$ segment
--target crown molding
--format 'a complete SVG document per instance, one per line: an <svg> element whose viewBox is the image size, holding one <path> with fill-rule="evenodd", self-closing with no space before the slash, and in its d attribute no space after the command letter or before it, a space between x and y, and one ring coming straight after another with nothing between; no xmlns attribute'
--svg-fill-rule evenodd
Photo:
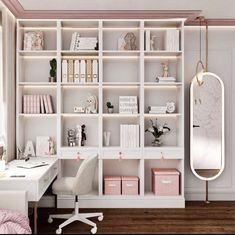
<svg viewBox="0 0 235 235"><path fill-rule="evenodd" d="M235 19L206 19L208 26L235 26ZM189 20L184 24L187 26L200 26L200 21L195 19L193 20ZM202 23L201 21L201 25L206 25L206 23L204 20Z"/></svg>

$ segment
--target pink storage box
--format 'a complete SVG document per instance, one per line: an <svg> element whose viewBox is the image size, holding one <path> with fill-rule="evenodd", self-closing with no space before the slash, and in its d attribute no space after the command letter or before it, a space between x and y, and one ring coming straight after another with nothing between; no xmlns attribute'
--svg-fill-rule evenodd
<svg viewBox="0 0 235 235"><path fill-rule="evenodd" d="M132 177L124 176L126 177L122 177L122 195L138 195L139 193L139 178L137 177Z"/></svg>
<svg viewBox="0 0 235 235"><path fill-rule="evenodd" d="M107 176L105 177L104 178L104 194L107 195L121 195L121 177L117 176Z"/></svg>
<svg viewBox="0 0 235 235"><path fill-rule="evenodd" d="M179 180L180 172L176 169L161 169L155 168L153 169L152 170L152 189L154 194L158 196L175 196L179 195Z"/></svg>

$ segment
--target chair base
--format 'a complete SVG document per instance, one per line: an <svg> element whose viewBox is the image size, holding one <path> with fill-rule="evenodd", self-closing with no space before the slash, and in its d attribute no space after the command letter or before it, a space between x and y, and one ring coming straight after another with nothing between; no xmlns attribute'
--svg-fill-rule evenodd
<svg viewBox="0 0 235 235"><path fill-rule="evenodd" d="M66 221L60 225L59 224L59 228L56 230L56 234L61 234L62 232L62 228L74 222L75 221L79 221L84 223L93 227L91 230L91 233L94 234L97 232L97 227L95 223L87 219L89 218L98 217L98 220L101 221L103 220L103 213L79 213L78 204L78 202L76 202L75 205L75 210L73 214L63 214L49 215L48 222L51 223L53 222L53 219L66 219Z"/></svg>

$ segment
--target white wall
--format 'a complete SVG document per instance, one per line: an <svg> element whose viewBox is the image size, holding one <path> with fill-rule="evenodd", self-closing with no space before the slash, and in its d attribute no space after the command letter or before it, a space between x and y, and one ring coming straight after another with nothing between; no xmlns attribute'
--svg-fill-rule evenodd
<svg viewBox="0 0 235 235"><path fill-rule="evenodd" d="M224 83L225 87L225 164L225 169L221 176L216 180L210 183L209 184L209 198L216 200L235 200L235 160L234 156L235 152L234 138L235 128L234 121L235 123L235 108L233 104L235 89L235 39L235 27L226 29L218 28L213 28L209 27L209 71L215 73L220 76ZM190 27L185 30L185 78L186 82L185 89L185 108L186 124L185 128L186 152L185 156L186 158L185 181L186 189L186 199L191 200L205 199L205 182L202 182L195 177L190 170L189 161L189 88L190 82L195 72L197 60L199 59L199 30L191 27Z"/></svg>

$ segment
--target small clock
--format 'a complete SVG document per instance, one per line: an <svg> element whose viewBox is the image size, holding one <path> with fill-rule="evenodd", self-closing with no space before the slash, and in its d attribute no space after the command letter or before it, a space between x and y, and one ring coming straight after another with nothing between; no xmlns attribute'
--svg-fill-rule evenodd
<svg viewBox="0 0 235 235"><path fill-rule="evenodd" d="M173 113L175 110L175 103L173 102L167 102L166 106L167 108L167 112L169 113Z"/></svg>

